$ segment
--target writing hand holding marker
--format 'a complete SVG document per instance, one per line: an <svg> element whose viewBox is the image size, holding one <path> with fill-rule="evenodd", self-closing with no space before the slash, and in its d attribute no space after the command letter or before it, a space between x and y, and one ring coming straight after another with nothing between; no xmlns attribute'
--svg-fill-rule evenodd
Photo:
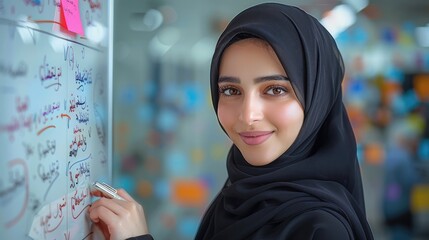
<svg viewBox="0 0 429 240"><path fill-rule="evenodd" d="M94 222L95 226L99 228L103 233L105 239L113 240L126 239L135 236L143 235L148 233L148 230L143 207L130 196L125 190L121 189L116 190L113 188L103 183L93 184L91 194L100 198L91 205L88 210L90 219Z"/></svg>
<svg viewBox="0 0 429 240"><path fill-rule="evenodd" d="M96 181L92 184L93 189L100 191L105 197L112 198L120 200L126 200L117 194L117 190L109 185L105 183Z"/></svg>

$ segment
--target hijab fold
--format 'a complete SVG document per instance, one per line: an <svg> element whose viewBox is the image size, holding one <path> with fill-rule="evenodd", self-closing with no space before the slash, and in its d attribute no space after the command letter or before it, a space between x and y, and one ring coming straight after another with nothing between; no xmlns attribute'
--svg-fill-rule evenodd
<svg viewBox="0 0 429 240"><path fill-rule="evenodd" d="M213 107L217 111L219 97L217 81L221 56L225 49L233 43L243 38L254 37L264 40L271 45L289 77L295 92L304 110L304 121L298 137L288 150L277 159L266 166L253 166L248 164L236 146L232 146L227 157L227 169L229 178L223 188L207 210L199 228L196 239L276 239L293 235L288 233L294 231L288 224L291 220L302 214L317 210L321 210L338 218L348 230L350 239L372 239L371 231L366 219L360 170L357 160L355 138L342 100L341 85L344 75L344 68L342 58L334 40L324 27L314 18L298 8L275 3L264 3L246 9L233 19L219 38L212 61L210 78Z"/></svg>

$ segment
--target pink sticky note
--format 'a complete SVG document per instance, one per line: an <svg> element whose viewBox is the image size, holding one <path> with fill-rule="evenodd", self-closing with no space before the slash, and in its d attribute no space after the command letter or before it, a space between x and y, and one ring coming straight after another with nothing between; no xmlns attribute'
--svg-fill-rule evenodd
<svg viewBox="0 0 429 240"><path fill-rule="evenodd" d="M80 15L79 2L79 0L61 0L62 7L67 27L69 31L77 33L83 36L84 34L82 23Z"/></svg>

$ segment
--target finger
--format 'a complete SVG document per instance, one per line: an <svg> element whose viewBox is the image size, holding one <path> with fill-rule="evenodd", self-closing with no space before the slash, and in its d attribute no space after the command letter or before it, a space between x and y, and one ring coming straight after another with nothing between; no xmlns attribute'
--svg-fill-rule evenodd
<svg viewBox="0 0 429 240"><path fill-rule="evenodd" d="M109 195L107 195L103 192L99 190L95 189L93 189L93 191L92 189L90 193L92 196L99 197L103 197L111 199L112 197Z"/></svg>
<svg viewBox="0 0 429 240"><path fill-rule="evenodd" d="M97 208L98 207L106 204L106 200L109 201L112 199L100 198L98 200L94 201L91 205L89 209L89 211L93 211L92 210Z"/></svg>
<svg viewBox="0 0 429 240"><path fill-rule="evenodd" d="M118 216L107 208L103 206L101 206L94 209L91 211L89 216L92 221L96 223L100 223L102 222L103 224L99 225L105 228L110 229L114 224L114 223L118 221Z"/></svg>
<svg viewBox="0 0 429 240"><path fill-rule="evenodd" d="M127 202L122 200L112 199L104 198L100 198L100 199L94 202L91 206L89 210L91 212L98 208L102 207L117 215L120 215L126 212L126 206L121 206L127 204Z"/></svg>
<svg viewBox="0 0 429 240"><path fill-rule="evenodd" d="M90 192L91 195L94 196L99 197L103 197L104 196L102 192L98 190L94 189L93 188Z"/></svg>
<svg viewBox="0 0 429 240"><path fill-rule="evenodd" d="M124 225L119 223L123 222L123 217L120 216L104 206L100 206L95 209L93 209L90 213L90 219L100 226L102 231L105 236L110 234L110 239L119 239L116 237L111 238L114 236L118 236L118 235L123 229ZM126 238L122 238L120 239L124 239Z"/></svg>
<svg viewBox="0 0 429 240"><path fill-rule="evenodd" d="M101 229L105 239L110 239L110 234L108 226L102 221L97 224L95 225L100 225L100 229Z"/></svg>
<svg viewBox="0 0 429 240"><path fill-rule="evenodd" d="M123 189L118 189L117 191L118 195L122 197L126 200L128 201L137 202Z"/></svg>

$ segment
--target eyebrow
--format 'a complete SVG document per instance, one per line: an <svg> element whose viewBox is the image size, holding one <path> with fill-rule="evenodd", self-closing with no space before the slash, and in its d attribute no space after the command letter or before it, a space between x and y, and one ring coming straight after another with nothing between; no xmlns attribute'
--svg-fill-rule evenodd
<svg viewBox="0 0 429 240"><path fill-rule="evenodd" d="M255 78L254 81L256 83L275 80L284 81L290 81L290 78L286 76L282 75L270 75L268 76L264 76ZM218 83L226 82L235 83L240 83L240 79L236 77L226 76L222 76L218 78Z"/></svg>

